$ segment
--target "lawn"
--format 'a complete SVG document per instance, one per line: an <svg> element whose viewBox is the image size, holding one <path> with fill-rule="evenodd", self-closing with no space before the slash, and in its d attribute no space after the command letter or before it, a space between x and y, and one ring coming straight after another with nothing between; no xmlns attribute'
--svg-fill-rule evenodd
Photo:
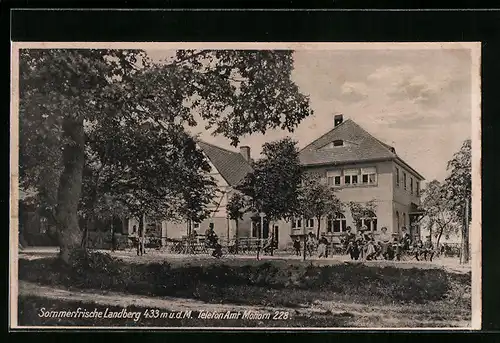
<svg viewBox="0 0 500 343"><path fill-rule="evenodd" d="M466 326L470 319L470 274L460 274L450 273L442 269L402 268L395 266L369 266L362 264L341 264L321 266L299 261L274 260L265 262L239 260L239 263L223 261L216 263L174 264L153 262L149 263L132 263L95 252L90 258L81 257L71 266L63 266L53 258L19 261L19 279L41 285L78 291L94 292L95 294L112 292L140 297L187 299L208 304L213 304L284 309L292 314L289 321L277 321L211 320L209 325L205 320L196 318L184 319L190 323L177 320L164 322L143 320L129 325L190 326L283 326L372 327L417 326L432 327ZM71 303L70 299L51 300L32 296L26 297L20 296L19 322L52 324L59 319L35 318L33 312L41 306L57 308L78 307L79 303ZM88 325L86 321L78 325ZM321 311L308 311L313 308Z"/></svg>

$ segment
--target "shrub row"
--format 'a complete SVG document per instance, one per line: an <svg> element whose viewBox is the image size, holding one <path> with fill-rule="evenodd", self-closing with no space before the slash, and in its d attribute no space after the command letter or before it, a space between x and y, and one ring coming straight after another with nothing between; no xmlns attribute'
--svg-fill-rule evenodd
<svg viewBox="0 0 500 343"><path fill-rule="evenodd" d="M324 292L359 297L370 297L388 301L415 302L419 303L443 299L450 288L449 275L442 269L410 269L391 267L371 267L363 265L337 265L320 267L309 265L290 265L280 269L268 261L259 265L230 266L223 264L214 264L207 266L187 266L172 268L169 263L129 264L105 254L94 252L92 253L75 253L70 266L63 265L55 260L46 260L20 261L20 279L46 284L61 285L86 289L98 289L120 291L136 294L164 296L195 297L209 299L224 299L225 293L230 287L233 292L242 292L243 298L245 287L257 287L263 291L290 289L311 291L319 294Z"/></svg>

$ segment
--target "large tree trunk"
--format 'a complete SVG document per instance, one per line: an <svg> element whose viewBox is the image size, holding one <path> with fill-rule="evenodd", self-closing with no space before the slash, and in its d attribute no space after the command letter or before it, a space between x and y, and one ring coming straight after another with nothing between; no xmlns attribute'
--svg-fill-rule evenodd
<svg viewBox="0 0 500 343"><path fill-rule="evenodd" d="M462 263L465 264L469 263L470 254L469 247L469 229L468 202L466 202L465 211L465 215L463 227L462 232Z"/></svg>
<svg viewBox="0 0 500 343"><path fill-rule="evenodd" d="M82 189L82 176L84 164L84 145L85 141L84 134L83 119L75 119L67 116L63 123L63 137L69 141L64 145L63 156L63 170L60 179L58 191L58 201L56 215L57 220L58 238L60 249L60 257L64 262L68 263L72 251L80 248L82 233L79 227L77 211Z"/></svg>
<svg viewBox="0 0 500 343"><path fill-rule="evenodd" d="M321 217L318 217L316 218L318 222L317 231L316 237L319 241L320 234L321 224Z"/></svg>
<svg viewBox="0 0 500 343"><path fill-rule="evenodd" d="M137 249L137 255L142 256L144 252L144 248L145 226L144 215L142 214L137 217L139 222L138 233L137 238L138 236Z"/></svg>
<svg viewBox="0 0 500 343"><path fill-rule="evenodd" d="M439 232L436 244L436 249L439 249L440 240L444 231L444 227L441 227Z"/></svg>

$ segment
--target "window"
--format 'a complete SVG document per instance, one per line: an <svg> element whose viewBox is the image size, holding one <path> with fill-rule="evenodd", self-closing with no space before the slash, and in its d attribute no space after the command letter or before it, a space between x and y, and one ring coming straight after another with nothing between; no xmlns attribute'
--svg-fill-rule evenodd
<svg viewBox="0 0 500 343"><path fill-rule="evenodd" d="M416 195L419 196L420 196L420 184L418 180L416 180Z"/></svg>
<svg viewBox="0 0 500 343"><path fill-rule="evenodd" d="M343 146L343 141L341 140L335 140L334 142L333 140L333 145L334 147L339 146Z"/></svg>
<svg viewBox="0 0 500 343"><path fill-rule="evenodd" d="M402 226L405 227L406 227L406 215L404 212L402 215Z"/></svg>
<svg viewBox="0 0 500 343"><path fill-rule="evenodd" d="M305 223L305 227L308 228L314 228L314 219L307 219Z"/></svg>
<svg viewBox="0 0 500 343"><path fill-rule="evenodd" d="M406 172L403 172L403 178L404 190L407 190L407 176Z"/></svg>
<svg viewBox="0 0 500 343"><path fill-rule="evenodd" d="M351 183L351 175L345 175L344 178L344 184L346 185L350 185Z"/></svg>
<svg viewBox="0 0 500 343"><path fill-rule="evenodd" d="M327 232L330 233L332 232L337 233L344 232L346 228L346 221L345 216L341 213L339 213L335 216L331 216L333 215L328 216L327 221Z"/></svg>
<svg viewBox="0 0 500 343"><path fill-rule="evenodd" d="M413 194L413 179L414 178L410 177L410 193Z"/></svg>
<svg viewBox="0 0 500 343"><path fill-rule="evenodd" d="M400 174L399 169L400 168L396 167L396 187L399 187L400 185Z"/></svg>
<svg viewBox="0 0 500 343"><path fill-rule="evenodd" d="M400 212L396 211L396 222L397 232L399 232L400 224L400 218L399 213Z"/></svg>
<svg viewBox="0 0 500 343"><path fill-rule="evenodd" d="M371 167L369 168L363 168L361 169L362 179L362 183L365 184L376 184L376 169L375 167Z"/></svg>
<svg viewBox="0 0 500 343"><path fill-rule="evenodd" d="M377 218L374 212L372 212L366 217L361 219L361 224L362 226L366 226L370 231L377 231Z"/></svg>
<svg viewBox="0 0 500 343"><path fill-rule="evenodd" d="M339 170L336 170L332 171L327 171L327 184L329 185L340 186L341 184L341 171Z"/></svg>
<svg viewBox="0 0 500 343"><path fill-rule="evenodd" d="M292 219L292 229L300 229L302 226L302 220L300 219Z"/></svg>
<svg viewBox="0 0 500 343"><path fill-rule="evenodd" d="M358 182L359 169L347 169L345 170L344 171L344 184L347 185L357 184Z"/></svg>
<svg viewBox="0 0 500 343"><path fill-rule="evenodd" d="M358 175L352 175L352 176L351 180L353 185L359 184L358 183Z"/></svg>

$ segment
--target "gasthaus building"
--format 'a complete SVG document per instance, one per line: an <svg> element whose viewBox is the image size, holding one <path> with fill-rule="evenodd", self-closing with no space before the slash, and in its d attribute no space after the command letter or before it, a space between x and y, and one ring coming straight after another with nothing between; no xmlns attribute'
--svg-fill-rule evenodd
<svg viewBox="0 0 500 343"><path fill-rule="evenodd" d="M343 115L334 115L332 129L315 140L300 151L299 158L306 172L319 174L329 186L338 189L337 196L343 203L354 202L365 203L373 200L376 205L375 213L361 221L376 235L382 226L387 227L389 233L398 234L404 225L413 236L420 236L419 220L423 214L420 208L420 185L424 177L397 155L395 148L382 142L350 119L344 120ZM251 161L250 148L242 145L239 152L222 148L202 141L197 141L199 148L203 151L211 166L211 175L216 179L219 191L211 210L214 215L200 223L191 223L191 228L203 233L213 221L217 235L223 239L235 236L235 224L227 217L226 204L235 188L251 170ZM294 237L310 232L316 233L317 224L316 219L297 218L291 221L278 221L272 231L266 224L263 231L264 238L268 237L273 231L279 247L283 248L289 245ZM321 231L334 238L340 236L350 225L355 232L355 223L347 206L342 214L335 217L324 218L321 224ZM160 234L164 245L167 238L180 238L187 235L190 227L189 223L176 223L165 221L161 223L149 223L147 231L153 229ZM239 223L238 238L259 236L259 222L248 213ZM139 226L134 220L128 220L128 230L130 234L134 225Z"/></svg>

